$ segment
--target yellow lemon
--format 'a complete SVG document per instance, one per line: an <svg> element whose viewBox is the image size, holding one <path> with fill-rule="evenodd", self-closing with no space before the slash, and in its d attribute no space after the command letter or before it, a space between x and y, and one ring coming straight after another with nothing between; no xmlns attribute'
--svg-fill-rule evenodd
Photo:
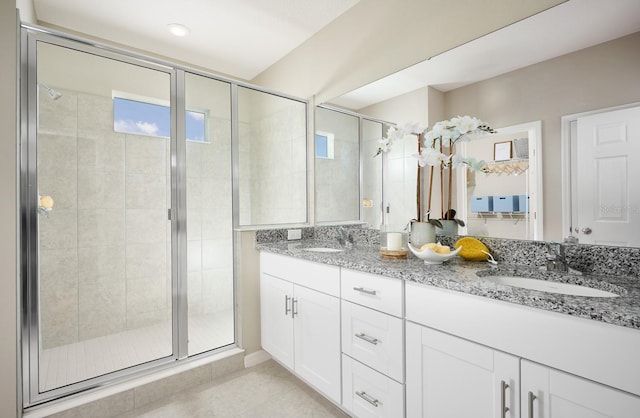
<svg viewBox="0 0 640 418"><path fill-rule="evenodd" d="M458 254L462 258L466 260L475 261L483 261L488 259L489 255L482 252L483 251L489 253L488 247L477 239L470 237L464 237L455 242L455 248L462 246L462 248Z"/></svg>

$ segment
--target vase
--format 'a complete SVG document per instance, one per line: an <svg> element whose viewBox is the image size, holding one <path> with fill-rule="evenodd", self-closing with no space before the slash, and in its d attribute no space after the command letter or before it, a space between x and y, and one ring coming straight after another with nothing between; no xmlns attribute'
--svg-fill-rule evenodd
<svg viewBox="0 0 640 418"><path fill-rule="evenodd" d="M423 245L427 243L435 242L436 234L435 226L430 223L426 222L411 222L411 228L410 241L413 246L419 248Z"/></svg>
<svg viewBox="0 0 640 418"><path fill-rule="evenodd" d="M448 236L458 235L458 224L456 221L452 220L440 220L441 224L442 224L443 228L439 228L437 227L435 228L435 232L437 235L441 235Z"/></svg>

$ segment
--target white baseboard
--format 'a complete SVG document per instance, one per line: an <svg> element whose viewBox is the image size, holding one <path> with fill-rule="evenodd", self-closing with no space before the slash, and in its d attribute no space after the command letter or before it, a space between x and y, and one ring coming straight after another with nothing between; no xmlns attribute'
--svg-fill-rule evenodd
<svg viewBox="0 0 640 418"><path fill-rule="evenodd" d="M259 351L246 355L244 359L244 364L246 368L252 367L271 359L271 357L267 352L263 350L259 350Z"/></svg>

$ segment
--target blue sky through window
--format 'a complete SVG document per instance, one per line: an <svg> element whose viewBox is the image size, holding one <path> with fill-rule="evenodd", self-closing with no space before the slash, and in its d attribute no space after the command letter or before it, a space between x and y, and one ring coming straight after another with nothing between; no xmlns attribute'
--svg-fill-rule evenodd
<svg viewBox="0 0 640 418"><path fill-rule="evenodd" d="M120 132L169 138L171 126L170 123L170 109L166 106L114 97L114 130ZM191 111L186 111L186 138L191 141L204 142L205 134L205 114L201 112Z"/></svg>

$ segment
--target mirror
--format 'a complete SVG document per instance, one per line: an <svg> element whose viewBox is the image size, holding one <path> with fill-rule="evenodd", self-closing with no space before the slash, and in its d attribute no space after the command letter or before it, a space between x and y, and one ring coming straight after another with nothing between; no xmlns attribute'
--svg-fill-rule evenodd
<svg viewBox="0 0 640 418"><path fill-rule="evenodd" d="M359 113L399 123L422 121L432 126L435 122L457 115L474 115L494 127L514 126L530 121L541 121L541 146L537 156L541 163L543 209L544 217L541 236L546 240L561 240L570 234L562 219L563 183L564 164L568 164L569 156L562 156L561 135L561 119L568 115L632 103L640 101L640 47L640 8L637 2L623 1L617 11L597 2L568 2L501 30L437 56L406 70L371 84L372 89L386 88L390 92L378 102L364 102L355 100L358 94L366 91L367 86L335 99L331 103L354 106ZM558 25L558 21L563 22L575 21L575 16L580 16L581 20L593 17L594 25ZM415 115L418 106L422 111L422 120L410 120L397 115ZM420 77L430 79L430 83L417 86L414 81ZM411 219L414 213L411 209L403 218ZM547 55L536 55L542 48L548 51ZM414 84L404 83L413 76Z"/></svg>

